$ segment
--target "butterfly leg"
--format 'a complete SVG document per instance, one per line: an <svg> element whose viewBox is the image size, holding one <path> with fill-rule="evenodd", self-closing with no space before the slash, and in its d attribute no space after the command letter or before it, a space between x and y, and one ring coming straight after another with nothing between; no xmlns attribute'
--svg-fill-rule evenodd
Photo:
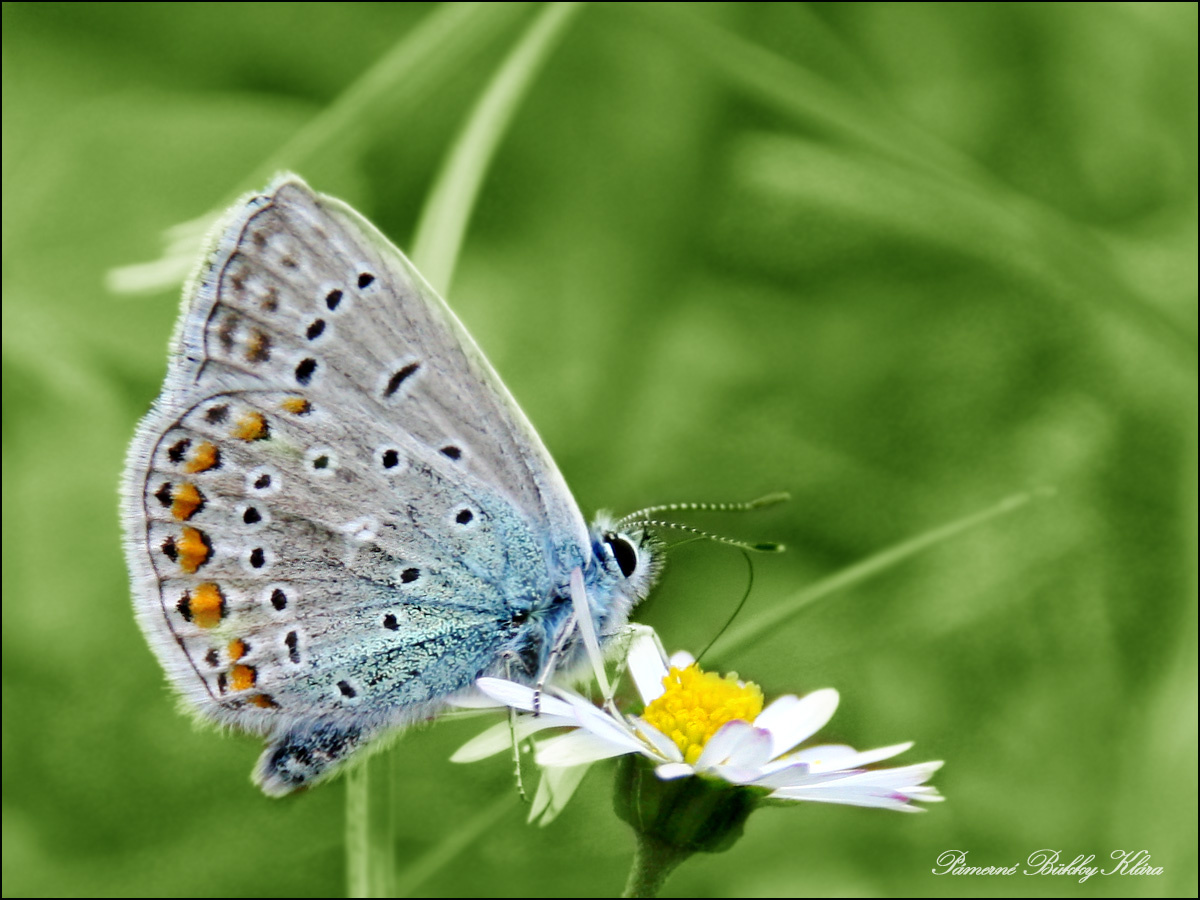
<svg viewBox="0 0 1200 900"><path fill-rule="evenodd" d="M517 731L517 712L515 708L510 706L508 710L508 717L513 756L514 770L516 784L519 795L523 801L528 803L529 799L524 788L521 763L520 746ZM512 662L515 657L515 654L505 654L505 673L508 680L513 680L512 669ZM537 700L535 695L535 710Z"/></svg>
<svg viewBox="0 0 1200 900"><path fill-rule="evenodd" d="M254 773L254 781L270 796L281 796L310 785L332 774L362 746L368 737L357 727L319 721L302 722L274 738L260 757Z"/></svg>
<svg viewBox="0 0 1200 900"><path fill-rule="evenodd" d="M558 635L543 666L536 683L533 698L533 713L535 717L540 715L540 698L546 684L552 676L557 666L558 661L568 641L573 634L575 627L576 613L573 611Z"/></svg>

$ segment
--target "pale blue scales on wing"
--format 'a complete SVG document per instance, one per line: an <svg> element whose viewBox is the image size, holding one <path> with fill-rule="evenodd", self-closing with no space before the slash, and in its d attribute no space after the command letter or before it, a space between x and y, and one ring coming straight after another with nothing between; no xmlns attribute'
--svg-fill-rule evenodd
<svg viewBox="0 0 1200 900"><path fill-rule="evenodd" d="M579 568L600 642L616 633L653 584L662 556L642 527L618 533L602 519L589 529L547 450L470 336L403 254L355 211L287 174L229 209L186 289L163 391L131 443L123 486L123 517L137 619L185 705L203 718L268 737L254 777L268 794L282 794L324 778L382 733L436 713L484 673L535 682L558 648L565 669L581 654L570 587L572 572Z"/></svg>

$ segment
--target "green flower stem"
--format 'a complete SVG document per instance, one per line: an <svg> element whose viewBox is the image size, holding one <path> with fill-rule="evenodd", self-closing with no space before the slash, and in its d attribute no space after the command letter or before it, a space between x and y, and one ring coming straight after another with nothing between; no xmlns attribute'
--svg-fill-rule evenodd
<svg viewBox="0 0 1200 900"><path fill-rule="evenodd" d="M365 761L348 772L346 780L346 817L347 889L349 897L395 897L394 808L391 786L394 777L391 752Z"/></svg>
<svg viewBox="0 0 1200 900"><path fill-rule="evenodd" d="M693 851L675 846L648 834L637 832L634 857L627 883L622 896L627 898L656 897L670 874L681 863L691 855Z"/></svg>
<svg viewBox="0 0 1200 900"><path fill-rule="evenodd" d="M618 761L614 782L614 812L631 826L638 841L624 897L655 897L669 874L683 861L696 852L718 853L729 849L741 838L746 820L765 797L768 791L695 776L666 780L657 777L654 763L639 755L625 755Z"/></svg>

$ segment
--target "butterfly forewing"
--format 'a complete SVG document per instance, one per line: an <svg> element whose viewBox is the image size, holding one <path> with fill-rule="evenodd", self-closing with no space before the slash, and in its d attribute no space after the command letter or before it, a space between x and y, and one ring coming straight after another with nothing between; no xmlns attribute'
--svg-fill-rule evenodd
<svg viewBox="0 0 1200 900"><path fill-rule="evenodd" d="M546 596L588 545L585 525L551 458L470 337L403 256L356 213L289 176L239 206L226 222L188 294L163 395L133 442L126 478L128 550L140 620L176 684L203 715L269 733L300 718L353 722L364 731L422 715L485 670L494 670L515 629L512 603Z"/></svg>

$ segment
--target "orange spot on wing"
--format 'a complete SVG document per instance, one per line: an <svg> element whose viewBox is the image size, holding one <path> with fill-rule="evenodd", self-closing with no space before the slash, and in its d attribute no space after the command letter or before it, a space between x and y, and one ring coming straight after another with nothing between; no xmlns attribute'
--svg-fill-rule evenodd
<svg viewBox="0 0 1200 900"><path fill-rule="evenodd" d="M238 664L231 667L229 674L231 688L237 691L246 690L254 686L256 679L256 671L254 667L242 664Z"/></svg>
<svg viewBox="0 0 1200 900"><path fill-rule="evenodd" d="M264 694L259 694L250 698L249 702L261 708L277 708L278 704L268 695Z"/></svg>
<svg viewBox="0 0 1200 900"><path fill-rule="evenodd" d="M247 359L251 362L266 362L270 357L270 339L264 332L258 331L249 343L247 349Z"/></svg>
<svg viewBox="0 0 1200 900"><path fill-rule="evenodd" d="M286 412L297 415L304 415L311 411L311 405L309 401L301 397L289 397L281 402L280 406Z"/></svg>
<svg viewBox="0 0 1200 900"><path fill-rule="evenodd" d="M171 510L173 516L177 519L187 521L204 505L204 498L200 491L193 485L189 483L185 483L176 487L171 496L172 501Z"/></svg>
<svg viewBox="0 0 1200 900"><path fill-rule="evenodd" d="M219 623L225 612L225 600L218 586L212 583L206 583L200 585L186 596L179 607L185 618L202 628L213 628Z"/></svg>
<svg viewBox="0 0 1200 900"><path fill-rule="evenodd" d="M260 412L249 412L239 417L232 433L233 437L245 441L251 441L262 440L269 436L269 429L265 418Z"/></svg>
<svg viewBox="0 0 1200 900"><path fill-rule="evenodd" d="M233 639L228 645L227 649L229 657L235 661L243 657L246 653L248 648L245 642L240 639Z"/></svg>
<svg viewBox="0 0 1200 900"><path fill-rule="evenodd" d="M211 546L206 536L200 530L190 527L184 527L182 535L175 543L178 561L181 568L185 573L192 574L211 557Z"/></svg>
<svg viewBox="0 0 1200 900"><path fill-rule="evenodd" d="M218 448L210 442L202 442L195 448L184 467L185 472L196 473L204 472L217 467L220 463L220 456Z"/></svg>

